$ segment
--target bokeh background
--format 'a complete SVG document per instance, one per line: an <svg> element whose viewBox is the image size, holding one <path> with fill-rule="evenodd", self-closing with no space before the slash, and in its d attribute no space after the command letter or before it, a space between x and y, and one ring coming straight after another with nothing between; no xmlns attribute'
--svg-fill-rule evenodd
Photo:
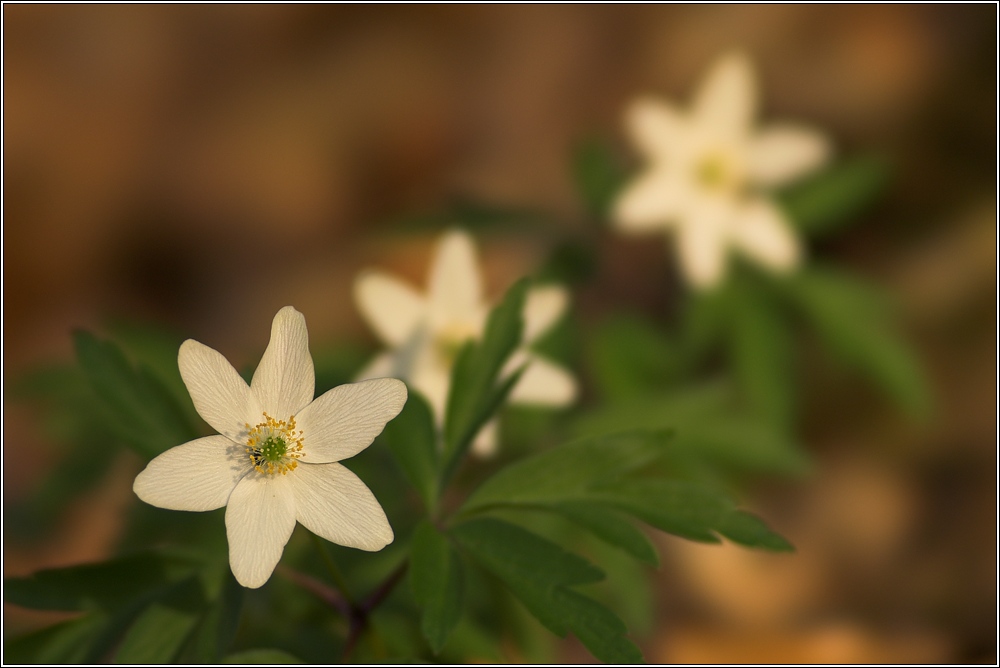
<svg viewBox="0 0 1000 668"><path fill-rule="evenodd" d="M422 283L434 235L393 236L397 220L474 200L547 211L571 234L584 212L569 173L569 155L578 139L596 135L625 146L620 117L630 97L647 92L685 101L714 55L733 46L747 49L758 64L765 118L802 120L828 130L842 155L874 149L896 166L890 190L857 224L810 249L886 286L900 302L903 330L923 361L936 403L932 417L913 423L855 377L823 367L805 369L803 440L818 462L812 479L757 484L751 504L798 547L797 555L782 556L663 538L664 559L655 581L657 624L640 642L649 660L661 662L997 662L996 304L996 8L992 6L638 6L634 7L50 6L3 6L4 66L4 387L39 364L72 358L72 328L100 329L110 315L145 320L208 343L239 364L256 362L275 310L291 302L307 316L313 341L370 339L351 298L351 280L361 268L377 265ZM127 457L113 463L105 483L73 505L42 536L3 535L5 575L101 558L113 551L140 462ZM618 301L657 314L673 299L662 241L626 242L608 237L601 284L576 296L584 320ZM41 482L60 453L36 426L37 407L11 400L4 389L4 504L9 508ZM491 294L533 267L546 252L544 240L512 236L482 245ZM49 618L7 606L5 633L35 627ZM589 660L579 645L566 643L566 660Z"/></svg>

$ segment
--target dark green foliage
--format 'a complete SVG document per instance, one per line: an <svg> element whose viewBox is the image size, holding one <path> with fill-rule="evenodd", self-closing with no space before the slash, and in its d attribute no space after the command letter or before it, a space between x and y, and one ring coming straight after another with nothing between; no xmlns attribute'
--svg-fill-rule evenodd
<svg viewBox="0 0 1000 668"><path fill-rule="evenodd" d="M573 173L579 193L586 206L589 213L597 219L605 219L609 214L614 201L626 182L628 175L626 171L618 162L609 147L601 140L593 139L579 144L574 151L572 165Z"/></svg>
<svg viewBox="0 0 1000 668"><path fill-rule="evenodd" d="M426 521L418 525L412 540L411 551L410 580L415 599L421 608L421 630L435 654L439 654L461 617L463 584L461 566L458 555L449 543L448 539Z"/></svg>
<svg viewBox="0 0 1000 668"><path fill-rule="evenodd" d="M394 458L408 480L418 492L423 500L427 509L435 508L438 491L438 440L432 412L426 401L417 393L411 390L408 395L407 401L401 413L387 424L381 437L391 450Z"/></svg>

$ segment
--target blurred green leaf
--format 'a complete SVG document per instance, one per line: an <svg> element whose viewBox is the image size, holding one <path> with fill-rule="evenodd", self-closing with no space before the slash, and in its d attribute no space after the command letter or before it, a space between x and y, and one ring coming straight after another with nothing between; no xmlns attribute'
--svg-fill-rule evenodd
<svg viewBox="0 0 1000 668"><path fill-rule="evenodd" d="M611 480L625 472L641 467L663 453L670 434L662 432L657 433L632 431L581 439L564 444L518 461L506 467L487 480L468 497L460 512L467 513L492 505L525 504L538 504L583 498L590 487L599 482Z"/></svg>
<svg viewBox="0 0 1000 668"><path fill-rule="evenodd" d="M598 538L609 544L617 547L639 560L654 566L659 564L658 554L647 536L619 514L599 504L590 502L577 501L556 503L549 507L589 531Z"/></svg>
<svg viewBox="0 0 1000 668"><path fill-rule="evenodd" d="M778 196L778 203L797 227L807 234L816 235L830 232L851 221L877 198L887 184L889 176L889 167L886 161L878 156L868 155L846 160L834 165L814 176L787 189Z"/></svg>
<svg viewBox="0 0 1000 668"><path fill-rule="evenodd" d="M222 584L211 603L201 616L193 633L183 659L187 662L206 663L218 663L229 648L237 632L243 603L245 589L237 581L225 564Z"/></svg>
<svg viewBox="0 0 1000 668"><path fill-rule="evenodd" d="M582 283L595 275L599 262L595 246L580 240L567 240L558 244L550 253L546 261L536 272L536 278L541 282L551 282L570 285Z"/></svg>
<svg viewBox="0 0 1000 668"><path fill-rule="evenodd" d="M194 559L181 555L148 552L123 557L105 562L38 571L34 574L23 578L4 578L4 600L28 608L46 610L83 611L96 608L113 609L150 591L188 574L200 564Z"/></svg>
<svg viewBox="0 0 1000 668"><path fill-rule="evenodd" d="M421 630L435 654L439 654L448 638L461 617L463 584L460 559L445 537L441 534L426 520L416 527L412 543L410 574L411 584L415 599L421 608Z"/></svg>
<svg viewBox="0 0 1000 668"><path fill-rule="evenodd" d="M484 568L497 576L540 622L561 637L571 630L597 658L612 663L641 662L641 653L625 636L627 629L615 615L597 602L567 588L573 585L595 582L604 577L602 572L581 558L526 530L506 522L491 518L481 518L462 523L449 532L463 548Z"/></svg>
<svg viewBox="0 0 1000 668"><path fill-rule="evenodd" d="M730 339L730 353L738 381L752 408L772 426L779 430L791 428L794 410L794 391L792 355L794 341L782 314L758 283L742 282L733 287L737 295L732 304Z"/></svg>
<svg viewBox="0 0 1000 668"><path fill-rule="evenodd" d="M732 289L734 282L729 280L710 290L694 292L688 296L682 308L680 328L683 354L689 365L695 366L705 359L718 344L722 342L731 317L735 296Z"/></svg>
<svg viewBox="0 0 1000 668"><path fill-rule="evenodd" d="M82 664L88 662L88 657L92 644L108 622L106 615L101 613L91 613L75 619L59 623L19 637L5 638L3 658L5 664Z"/></svg>
<svg viewBox="0 0 1000 668"><path fill-rule="evenodd" d="M501 302L489 315L482 340L478 342L468 342L459 353L453 368L444 428L444 472L442 484L446 481L478 431L492 416L506 397L518 377L517 373L497 383L497 378L505 362L521 342L523 326L522 316L528 284L528 279L522 279L511 287Z"/></svg>
<svg viewBox="0 0 1000 668"><path fill-rule="evenodd" d="M260 665L269 664L300 664L304 662L291 654L283 650L273 649L252 649L231 654L224 659L223 663L228 664Z"/></svg>
<svg viewBox="0 0 1000 668"><path fill-rule="evenodd" d="M865 373L914 417L925 416L930 408L930 396L917 360L893 330L890 322L891 314L885 306L887 302L876 289L855 278L827 269L809 268L785 283L787 292L814 326L831 350L845 363Z"/></svg>
<svg viewBox="0 0 1000 668"><path fill-rule="evenodd" d="M622 400L651 391L665 389L678 379L685 365L684 351L657 327L634 314L621 314L600 324L589 343L589 362L598 387L603 395L612 400Z"/></svg>
<svg viewBox="0 0 1000 668"><path fill-rule="evenodd" d="M624 429L673 430L674 437L669 449L672 453L697 457L725 469L792 474L800 474L809 469L809 459L786 434L770 426L759 417L747 414L736 402L732 389L725 383L710 383L675 391L633 398L626 402L613 404L581 416L576 422L575 433L584 438L616 433Z"/></svg>
<svg viewBox="0 0 1000 668"><path fill-rule="evenodd" d="M129 445L146 458L152 458L169 448L193 439L195 434L182 409L165 385L145 367L134 369L118 346L109 341L103 341L86 332L78 331L73 334L78 360L92 387L102 403L109 426Z"/></svg>
<svg viewBox="0 0 1000 668"><path fill-rule="evenodd" d="M438 450L436 430L433 415L426 401L416 392L410 391L405 405L400 414L386 425L382 437L392 452L395 460L411 484L415 487L429 510L435 508L438 489Z"/></svg>
<svg viewBox="0 0 1000 668"><path fill-rule="evenodd" d="M719 542L718 533L742 545L772 550L787 551L792 547L782 538L767 528L762 521L735 508L734 502L719 490L697 482L670 480L646 479L623 481L593 491L591 497L596 501L602 501L636 517L661 530L689 539L702 542Z"/></svg>
<svg viewBox="0 0 1000 668"><path fill-rule="evenodd" d="M192 577L176 585L166 595L151 603L140 613L126 633L114 657L115 663L130 664L172 663L197 625L205 600L198 578Z"/></svg>
<svg viewBox="0 0 1000 668"><path fill-rule="evenodd" d="M588 210L595 218L606 219L609 215L615 199L627 181L628 175L625 169L619 164L609 146L596 138L579 143L573 152L572 170L578 190Z"/></svg>

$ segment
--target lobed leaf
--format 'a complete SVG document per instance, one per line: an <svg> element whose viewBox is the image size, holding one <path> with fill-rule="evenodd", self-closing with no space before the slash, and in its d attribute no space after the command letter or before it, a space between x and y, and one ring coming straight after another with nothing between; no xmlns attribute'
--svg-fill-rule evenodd
<svg viewBox="0 0 1000 668"><path fill-rule="evenodd" d="M659 564L658 554L647 536L618 513L602 505L584 501L568 501L553 504L549 507L587 530L602 541L619 548L639 560L654 566Z"/></svg>

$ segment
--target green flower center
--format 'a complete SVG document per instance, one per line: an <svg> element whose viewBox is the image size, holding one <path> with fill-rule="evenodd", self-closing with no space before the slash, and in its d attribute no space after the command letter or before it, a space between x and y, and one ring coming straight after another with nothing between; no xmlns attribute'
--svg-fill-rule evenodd
<svg viewBox="0 0 1000 668"><path fill-rule="evenodd" d="M257 472L269 475L280 473L284 475L296 468L300 458L305 455L301 451L303 447L303 431L296 431L295 417L291 416L288 420L276 420L263 412L264 421L252 427L248 423L245 425L248 431L246 451L253 466Z"/></svg>

